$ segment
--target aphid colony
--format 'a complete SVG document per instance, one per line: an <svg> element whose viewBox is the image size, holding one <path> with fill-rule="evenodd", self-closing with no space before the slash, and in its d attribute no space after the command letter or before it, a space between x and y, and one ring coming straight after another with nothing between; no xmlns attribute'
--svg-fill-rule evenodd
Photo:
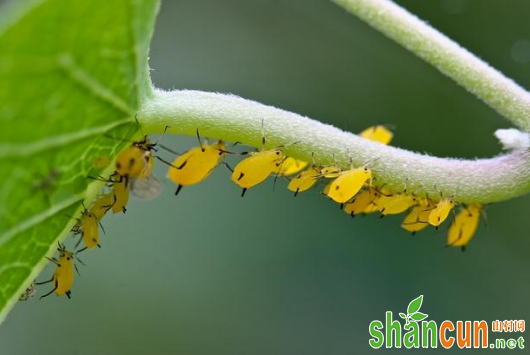
<svg viewBox="0 0 530 355"><path fill-rule="evenodd" d="M152 143L146 135L141 141L134 142L118 155L115 164L115 172L107 178L95 178L105 182L108 191L98 196L89 208L85 207L72 232L80 237L75 247L83 246L74 253L67 250L64 245L59 244L59 258L48 259L57 265L51 280L35 284L52 283L55 287L41 298L54 292L59 296L65 295L70 296L74 278L74 258L79 253L99 246L99 231L102 219L110 210L114 213L125 213L130 193L142 198L151 198L158 195L161 185L152 174L155 157L169 166L167 177L177 186L175 194L179 193L183 187L197 184L205 180L219 164L224 163L232 171L231 180L242 189L242 197L247 190L259 184L272 175L289 179L287 187L295 196L314 187L320 181L326 181L322 194L340 205L342 210L351 216L380 212L381 217L408 212L401 225L406 230L414 234L431 225L437 229L447 219L452 220L447 235L447 246L465 248L472 238L478 226L483 207L477 204L458 207L459 211L455 212L456 204L452 197L445 197L440 194L439 198L419 197L406 191L396 192L382 186L376 187L369 163L361 167L351 166L347 171L338 166L321 166L314 162L310 163L284 155L282 145L271 149L265 149L265 134L262 139L262 149L255 152L231 152L222 140L211 144L206 140L202 140L197 129L198 145L181 155L157 143ZM361 137L382 144L389 144L393 137L393 132L383 125L378 125L360 132ZM171 162L155 155L157 145L179 156ZM227 154L246 156L232 169L223 161ZM34 291L32 287L21 296L21 300L29 298Z"/></svg>

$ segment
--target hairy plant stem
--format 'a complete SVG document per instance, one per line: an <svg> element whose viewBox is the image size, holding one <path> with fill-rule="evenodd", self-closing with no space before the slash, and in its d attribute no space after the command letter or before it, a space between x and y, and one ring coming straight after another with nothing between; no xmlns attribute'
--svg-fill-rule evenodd
<svg viewBox="0 0 530 355"><path fill-rule="evenodd" d="M330 0L355 15L376 29L435 67L472 93L524 131L530 131L530 93L476 56L398 5L389 0Z"/></svg>
<svg viewBox="0 0 530 355"><path fill-rule="evenodd" d="M352 162L355 167L367 165L373 170L377 185L385 184L396 191L406 190L422 195L439 196L440 192L445 196L454 196L458 203L489 203L508 199L530 192L530 153L526 150L520 150L489 159L466 160L432 157L369 141L355 135L297 114L231 95L193 91L167 91L155 90L151 99L146 101L136 116L147 133L161 133L166 126L170 126L169 132L194 136L198 128L202 136L247 144L256 147L261 147L262 127L263 122L268 147L285 146L284 150L287 155L325 165L338 164L348 169Z"/></svg>

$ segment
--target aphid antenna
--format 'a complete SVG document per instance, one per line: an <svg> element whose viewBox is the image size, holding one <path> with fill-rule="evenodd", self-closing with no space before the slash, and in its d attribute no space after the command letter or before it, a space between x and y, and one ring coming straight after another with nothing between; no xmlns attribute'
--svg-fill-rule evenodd
<svg viewBox="0 0 530 355"><path fill-rule="evenodd" d="M80 219L73 216L69 214L65 214L68 218L76 220L78 222L80 222Z"/></svg>
<svg viewBox="0 0 530 355"><path fill-rule="evenodd" d="M150 148L154 148L154 147L159 145L166 133L169 128L171 128L170 126L166 125L163 131L163 132L160 136L155 143L150 144Z"/></svg>
<svg viewBox="0 0 530 355"><path fill-rule="evenodd" d="M109 179L106 179L100 175L95 176L97 177L89 176L87 176L87 179L89 179L105 182L109 182Z"/></svg>
<svg viewBox="0 0 530 355"><path fill-rule="evenodd" d="M280 145L279 148L287 147L295 145L300 144L303 142L299 140L300 141L296 141L291 143Z"/></svg>
<svg viewBox="0 0 530 355"><path fill-rule="evenodd" d="M369 165L371 165L381 159L382 158L377 157L379 158L370 159L372 160L367 161L363 167L366 168L368 168Z"/></svg>
<svg viewBox="0 0 530 355"><path fill-rule="evenodd" d="M315 161L314 152L311 152L311 166L309 168L315 165Z"/></svg>
<svg viewBox="0 0 530 355"><path fill-rule="evenodd" d="M265 132L264 123L264 119L262 119L261 121L261 125L262 141L262 149L264 148L266 143Z"/></svg>
<svg viewBox="0 0 530 355"><path fill-rule="evenodd" d="M405 187L402 193L406 194L407 193L408 183L408 179L409 181L408 176L405 180Z"/></svg>
<svg viewBox="0 0 530 355"><path fill-rule="evenodd" d="M199 130L197 127L196 133L197 139L202 152L204 152L204 148L202 144L200 135Z"/></svg>

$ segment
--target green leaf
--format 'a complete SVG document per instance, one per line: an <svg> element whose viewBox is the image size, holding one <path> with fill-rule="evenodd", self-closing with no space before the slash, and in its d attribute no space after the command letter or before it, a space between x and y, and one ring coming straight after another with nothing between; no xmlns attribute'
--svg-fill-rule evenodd
<svg viewBox="0 0 530 355"><path fill-rule="evenodd" d="M423 295L420 295L419 297L410 302L408 306L407 313L412 314L416 312L420 309L422 303L423 297Z"/></svg>
<svg viewBox="0 0 530 355"><path fill-rule="evenodd" d="M113 158L127 144L125 140L111 137L130 138L139 132L133 116L143 102L152 92L147 63L148 48L158 7L158 0L98 0L82 1L60 0L14 0L0 8L0 241L0 322L5 317L27 285L35 278L46 263L44 256L53 254L57 241L65 238L74 223L69 216L80 212L82 200L89 204L101 188L101 183L86 179L88 175L107 174L112 171L112 166L96 168L93 160L99 157Z"/></svg>
<svg viewBox="0 0 530 355"><path fill-rule="evenodd" d="M399 316L404 319L408 318L407 317L407 315L403 313L399 313Z"/></svg>
<svg viewBox="0 0 530 355"><path fill-rule="evenodd" d="M415 321L420 321L428 317L428 315L420 312L416 312L410 317Z"/></svg>

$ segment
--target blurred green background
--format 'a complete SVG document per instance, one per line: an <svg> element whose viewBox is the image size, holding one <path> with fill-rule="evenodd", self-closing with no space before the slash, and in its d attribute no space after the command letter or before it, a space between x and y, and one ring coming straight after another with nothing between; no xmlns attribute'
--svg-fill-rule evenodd
<svg viewBox="0 0 530 355"><path fill-rule="evenodd" d="M165 182L165 192L155 201L131 200L127 214L108 217L103 221L107 233L101 241L103 249L83 255L84 266L74 288L72 300L55 297L21 303L14 309L0 329L1 354L276 354L346 354L370 352L368 326L373 319L384 320L384 311L404 312L410 300L424 294L423 312L435 321L530 319L528 275L530 271L530 219L526 219L530 201L529 196L488 207L488 228L482 226L466 252L444 248L445 231L429 230L412 237L399 227L402 216L380 219L376 215L352 219L313 190L294 198L281 180L273 193L271 181L249 191L243 199L222 166L202 185L183 189L178 197L173 196L174 186L165 180L165 167L157 166L157 176ZM377 122L396 125L394 145L439 156L486 157L498 154L501 149L491 133L510 124L425 63L326 0L168 0L163 2L152 46L150 63L154 83L159 87L229 92L302 114L356 132ZM530 2L523 0L495 1L465 0L397 1L526 87L530 89ZM182 151L196 143L192 138L168 136L164 143ZM40 279L47 279L54 269L47 267ZM382 352L407 350L381 348ZM49 289L45 286L39 289L39 296ZM420 352L448 351L440 348Z"/></svg>

